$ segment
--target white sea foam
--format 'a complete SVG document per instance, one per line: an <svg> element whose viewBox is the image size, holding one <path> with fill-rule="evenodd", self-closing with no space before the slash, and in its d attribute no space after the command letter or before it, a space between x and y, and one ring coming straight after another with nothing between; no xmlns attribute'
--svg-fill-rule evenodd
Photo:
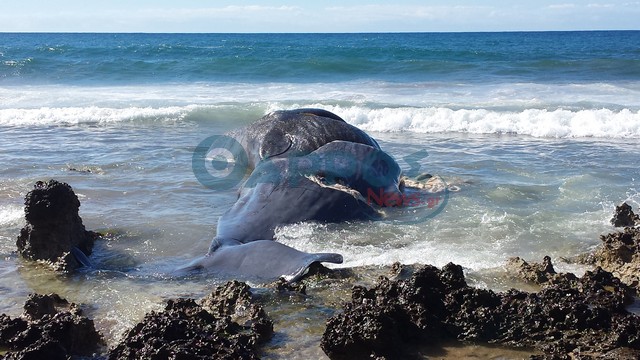
<svg viewBox="0 0 640 360"><path fill-rule="evenodd" d="M0 109L0 125L19 126L44 125L71 125L89 123L113 123L143 119L172 120L179 120L193 108L191 106L181 107L168 107L154 108L150 107L110 108L91 106L87 107L72 107L52 108L46 107L34 109Z"/></svg>
<svg viewBox="0 0 640 360"><path fill-rule="evenodd" d="M24 211L21 207L8 205L9 206L0 206L0 227L8 226L17 224L22 221L24 215Z"/></svg>
<svg viewBox="0 0 640 360"><path fill-rule="evenodd" d="M17 108L32 109L46 107L87 107L91 106L120 108L131 107L155 107L224 104L315 102L328 103L379 104L378 107L387 106L439 107L457 109L483 108L487 109L500 108L524 109L529 108L581 108L640 109L640 82L614 83L557 84L511 83L465 84L440 82L428 82L402 83L375 81L353 81L340 83L188 83L118 86L99 86L31 85L7 87L0 86L0 109Z"/></svg>
<svg viewBox="0 0 640 360"><path fill-rule="evenodd" d="M416 108L412 107L396 107L374 108L359 106L328 105L321 103L303 103L292 105L285 105L281 103L271 103L267 110L301 107L321 107L338 114L350 123L366 131L387 132L405 131L420 133L445 133L449 132L479 134L505 134L524 135L545 138L579 138L583 137L604 138L640 138L640 111L603 109L585 110L565 110L527 109L520 111L500 111L484 109L454 109L443 107ZM198 118L207 118L206 113L218 111L219 107L203 105L189 105L154 108L150 107L111 108L97 107L80 107L21 109L0 109L0 125L10 126L71 125L90 123L112 123L138 121L178 121L188 118L189 114L197 114Z"/></svg>
<svg viewBox="0 0 640 360"><path fill-rule="evenodd" d="M520 111L499 111L483 109L454 109L439 107L417 108L410 107L373 109L364 107L325 106L325 108L338 114L350 123L364 130L382 132L405 131L420 133L444 133L448 132L482 134L513 134L537 137L564 138L592 137L601 138L640 138L640 111L603 109L574 111L561 109L554 110L536 109L527 109Z"/></svg>
<svg viewBox="0 0 640 360"><path fill-rule="evenodd" d="M299 107L320 107L334 112L349 122L367 131L433 133L513 134L539 137L562 138L592 137L603 138L640 138L640 84L490 84L486 85L423 83L348 82L337 84L322 83L308 84L270 83L260 84L229 83L213 84L204 83L103 87L28 86L0 89L0 126L72 125L87 123L112 124L135 121L179 121L186 119L193 121L216 121L226 117L241 118L275 110Z"/></svg>

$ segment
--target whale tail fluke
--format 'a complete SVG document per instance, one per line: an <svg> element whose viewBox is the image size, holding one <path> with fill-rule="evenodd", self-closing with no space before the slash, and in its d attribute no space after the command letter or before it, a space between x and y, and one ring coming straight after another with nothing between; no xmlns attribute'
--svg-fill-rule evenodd
<svg viewBox="0 0 640 360"><path fill-rule="evenodd" d="M185 274L198 269L213 273L223 277L227 276L260 282L270 282L282 277L291 282L299 280L313 263L332 263L339 264L343 262L342 255L334 253L306 253L272 240L258 240L243 244L236 241L216 240L218 246L207 254L176 270L175 274Z"/></svg>

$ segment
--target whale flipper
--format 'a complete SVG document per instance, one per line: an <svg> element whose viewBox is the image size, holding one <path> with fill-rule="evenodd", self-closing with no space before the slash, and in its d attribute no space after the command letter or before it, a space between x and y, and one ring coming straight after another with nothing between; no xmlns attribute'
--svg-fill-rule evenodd
<svg viewBox="0 0 640 360"><path fill-rule="evenodd" d="M342 263L343 259L340 254L332 253L308 253L300 251L272 240L258 240L243 244L231 241L223 241L223 245L203 257L196 260L180 270L188 270L201 269L224 276L230 276L266 282L274 281L281 277L288 281L296 281L305 274L310 265L317 262Z"/></svg>
<svg viewBox="0 0 640 360"><path fill-rule="evenodd" d="M91 268L93 265L91 261L84 252L77 247L73 246L71 249L72 254L78 262L79 263L85 267Z"/></svg>

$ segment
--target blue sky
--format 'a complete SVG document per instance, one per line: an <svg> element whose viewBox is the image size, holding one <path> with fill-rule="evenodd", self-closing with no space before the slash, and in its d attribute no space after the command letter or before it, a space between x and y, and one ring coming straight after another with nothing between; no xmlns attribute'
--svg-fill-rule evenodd
<svg viewBox="0 0 640 360"><path fill-rule="evenodd" d="M600 0L582 1L561 0L551 1L542 0L525 2L494 0L477 1L415 0L378 1L372 0L313 1L243 0L227 1L110 0L106 1L64 0L45 1L22 0L2 2L0 15L0 32L26 31L119 32L384 32L407 31L508 31L535 30L583 30L640 29L640 1L627 0L617 1Z"/></svg>

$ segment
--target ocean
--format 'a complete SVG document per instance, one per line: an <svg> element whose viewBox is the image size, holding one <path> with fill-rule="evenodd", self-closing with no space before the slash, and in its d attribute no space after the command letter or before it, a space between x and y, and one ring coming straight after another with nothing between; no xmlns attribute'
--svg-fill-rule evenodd
<svg viewBox="0 0 640 360"><path fill-rule="evenodd" d="M88 305L89 313L111 345L148 311L162 309L164 300L181 296L200 297L222 280L205 276L176 280L165 275L169 270L205 253L215 233L216 220L235 201L235 189L211 189L199 183L192 169L193 152L201 141L250 123L273 110L313 107L329 110L372 135L403 169L435 174L460 190L450 193L441 211L418 222L381 221L334 224L301 223L278 229L277 240L304 251L342 253L345 267L394 263L461 264L472 284L502 291L512 285L504 277L503 265L509 257L518 256L537 262L549 254L560 270L583 272L584 268L561 261L593 250L600 243L599 236L612 230L610 220L615 206L625 201L637 209L640 204L640 31L598 31L590 32L289 34L132 34L0 33L0 312L18 316L27 294L56 292L71 301ZM36 181L53 178L71 184L81 200L80 214L87 229L110 232L109 240L99 242L92 257L98 268L63 277L17 257L15 241L24 222L23 199ZM266 355L270 358L322 358L317 331L301 331L299 325L278 330L290 334L289 345ZM307 312L292 320L304 323Z"/></svg>

